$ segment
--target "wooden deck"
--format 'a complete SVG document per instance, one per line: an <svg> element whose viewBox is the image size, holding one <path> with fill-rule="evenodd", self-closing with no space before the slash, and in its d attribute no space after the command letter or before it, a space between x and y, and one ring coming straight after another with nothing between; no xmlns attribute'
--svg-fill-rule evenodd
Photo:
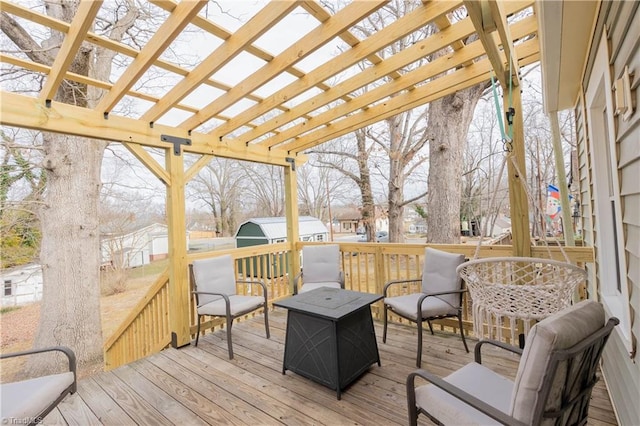
<svg viewBox="0 0 640 426"><path fill-rule="evenodd" d="M178 350L170 349L131 364L81 380L77 393L67 398L45 419L44 424L92 425L167 424L192 425L205 424L266 425L278 424L312 425L407 425L405 378L415 367L416 336L413 328L397 325L390 327L387 343L382 345L382 324L375 323L382 366L375 365L342 393L342 401L337 400L334 391L288 371L285 376L281 374L285 332L286 314L281 308L270 313L271 339L265 339L262 316L233 325L235 360L228 360L225 332L219 331L201 338L198 347L189 346ZM431 336L426 333L422 367L442 376L472 360L472 355L465 352L459 336L446 333ZM616 422L603 381L600 381L593 394L589 425L610 425ZM508 377L514 377L518 358L490 348L484 362ZM430 424L422 415L420 424Z"/></svg>

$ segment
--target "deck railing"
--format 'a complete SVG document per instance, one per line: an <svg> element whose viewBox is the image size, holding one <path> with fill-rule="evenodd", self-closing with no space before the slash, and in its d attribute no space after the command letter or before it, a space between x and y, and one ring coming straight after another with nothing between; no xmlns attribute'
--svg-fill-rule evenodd
<svg viewBox="0 0 640 426"><path fill-rule="evenodd" d="M169 307L168 294L169 286L167 269L156 281L117 330L104 344L105 369L111 369L159 351L170 344ZM345 289L381 294L385 283L391 280L420 277L425 244L354 243L339 243L342 255L342 268L345 274ZM233 255L238 276L245 278L258 278L264 281L267 287L270 302L290 295L289 284L288 258L291 254L290 246L287 242L242 248L190 254L189 261L227 254ZM570 261L581 266L593 262L593 250L587 247L563 248ZM482 246L477 258L510 256L513 252L510 245ZM475 257L476 245L430 245L435 248L463 254L470 259ZM552 258L560 260L566 259L559 247L532 247L532 256L548 258L550 252ZM468 334L472 332L472 312L470 299L465 298L465 310L463 314L463 326ZM222 327L224 319L210 319L203 322L201 329L203 333ZM197 321L194 298L190 298L190 333L195 336ZM449 329L455 332L458 325L456 321L442 320L436 324L442 329ZM382 303L378 302L372 306L373 318L381 318ZM403 293L418 291L419 284L402 286L399 291ZM239 291L257 291L259 286L253 286L248 290L240 286ZM305 245L321 243L299 243L295 244L299 251ZM397 317L391 319L398 322L404 321Z"/></svg>

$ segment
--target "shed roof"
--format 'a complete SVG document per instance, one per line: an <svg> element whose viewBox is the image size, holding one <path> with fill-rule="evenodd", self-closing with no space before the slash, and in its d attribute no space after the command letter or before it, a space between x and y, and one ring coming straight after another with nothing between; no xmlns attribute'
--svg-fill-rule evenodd
<svg viewBox="0 0 640 426"><path fill-rule="evenodd" d="M237 238L244 224L252 223L259 226L266 238L270 240L281 238L286 238L287 234L287 226L285 217L265 217L261 218L254 218L247 221L240 225L236 234ZM300 216L298 221L299 225L299 235L302 236L318 234L326 234L329 232L325 225L317 218L309 216Z"/></svg>

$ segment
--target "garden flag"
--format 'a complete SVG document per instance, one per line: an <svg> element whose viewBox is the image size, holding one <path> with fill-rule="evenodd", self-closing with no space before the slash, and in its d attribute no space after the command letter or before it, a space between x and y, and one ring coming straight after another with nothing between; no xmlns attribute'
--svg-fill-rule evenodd
<svg viewBox="0 0 640 426"><path fill-rule="evenodd" d="M560 197L560 192L558 188L554 186L549 184L547 190L547 200L546 213L551 220L555 220L559 215L561 210Z"/></svg>

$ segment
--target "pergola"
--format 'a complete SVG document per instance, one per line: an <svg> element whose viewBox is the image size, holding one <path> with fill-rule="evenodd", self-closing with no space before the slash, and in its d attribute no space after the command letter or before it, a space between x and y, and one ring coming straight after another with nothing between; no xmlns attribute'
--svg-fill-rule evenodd
<svg viewBox="0 0 640 426"><path fill-rule="evenodd" d="M506 93L513 86L512 102L516 112L513 125L514 154L520 170L525 170L523 129L519 83L519 68L541 60L535 1L481 1L424 0L419 7L364 39L355 35L354 26L386 5L386 0L356 0L333 12L317 1L270 1L234 33L215 23L216 15L203 13L207 0L149 0L150 6L167 17L144 46L139 47L115 42L91 31L103 1L82 0L73 21L65 23L14 2L0 2L3 14L67 34L52 66L33 62L20 55L0 53L2 64L43 74L45 83L36 97L2 90L0 124L123 143L154 174L167 185L171 268L171 305L185 304L187 299L184 185L215 156L283 166L285 174L288 241L297 241L296 166L305 163L304 151L376 122L487 80L494 74ZM113 50L130 62L125 70L112 83L69 72L69 66L82 44L90 44ZM528 256L530 249L527 197L519 181L525 179L508 163L514 255ZM256 41L288 17L303 13L315 18L318 24L275 56L259 47ZM210 52L202 61L191 68L163 59L163 54L185 30L202 32L212 42ZM53 101L54 96L64 79L103 89L104 95L95 107L88 108ZM249 55L263 64L237 84L229 85L215 78L218 72L241 55ZM134 89L153 67L172 74L178 82L160 96ZM342 53L306 71L298 64L338 37L346 46ZM405 50L383 58L377 52L404 36L422 30L430 24L437 30ZM189 341L189 319L174 314L171 319L178 346ZM139 100L146 108L137 118L117 114L119 103L127 98ZM220 94L204 107L193 107L186 99L190 94L213 91ZM144 147L166 149L166 166L160 165ZM407 72L409 65L444 48L448 52ZM185 171L184 152L202 155L197 162ZM362 71L341 79L334 78L357 64L366 64ZM469 16L460 20L452 19L452 12L464 6ZM172 113L184 118L177 124L167 124ZM268 96L259 95L260 89L271 83ZM291 270L297 269L297 256L291 256ZM508 18L527 9L531 11L517 19Z"/></svg>

